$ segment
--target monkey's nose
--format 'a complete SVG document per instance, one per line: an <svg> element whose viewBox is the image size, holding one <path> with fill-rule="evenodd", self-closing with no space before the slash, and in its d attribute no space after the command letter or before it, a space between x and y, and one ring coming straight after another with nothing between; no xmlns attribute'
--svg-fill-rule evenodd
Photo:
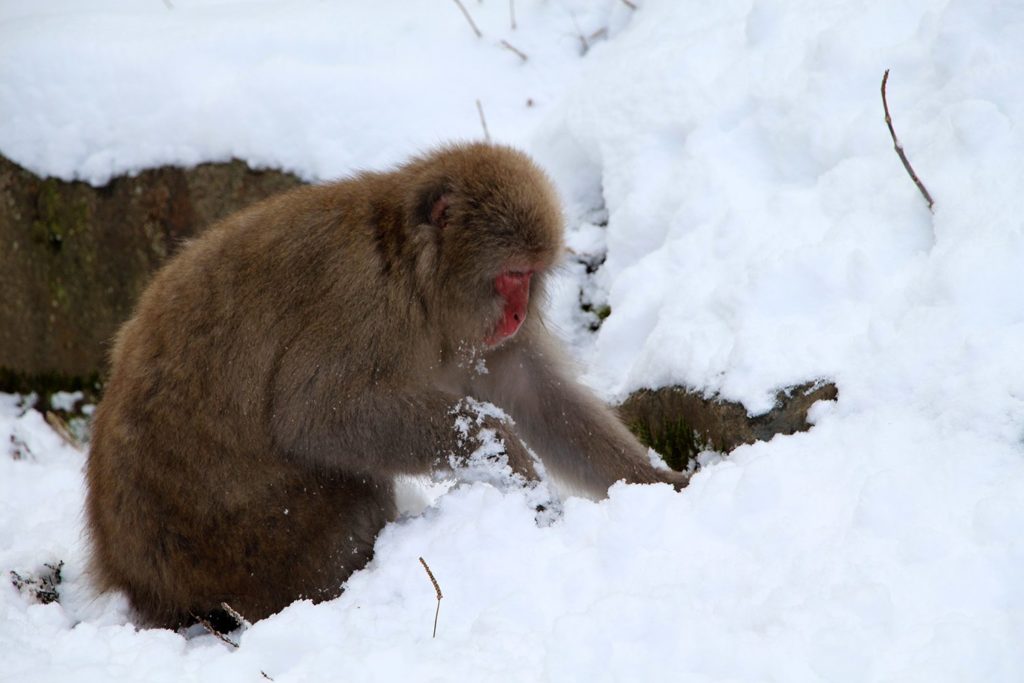
<svg viewBox="0 0 1024 683"><path fill-rule="evenodd" d="M504 300L502 315L493 333L485 339L487 344L494 345L516 333L525 319L529 300L529 289L533 271L510 271L502 272L495 280L495 288Z"/></svg>

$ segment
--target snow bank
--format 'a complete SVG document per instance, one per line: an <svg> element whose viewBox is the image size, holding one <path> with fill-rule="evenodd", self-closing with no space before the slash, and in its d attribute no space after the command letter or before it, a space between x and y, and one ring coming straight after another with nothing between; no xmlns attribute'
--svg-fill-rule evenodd
<svg viewBox="0 0 1024 683"><path fill-rule="evenodd" d="M6 3L0 6L0 145L3 154L39 173L102 184L115 175L163 164L189 164L238 156L256 165L286 168L308 179L330 179L360 168L375 168L402 161L411 154L450 139L483 137L476 101L480 100L491 134L506 141L520 141L580 66L578 29L586 33L625 22L631 11L619 2L519 2L516 7L517 30L511 30L508 6L500 2L469 5L483 38L477 38L454 3L392 0L361 3L166 0L142 4L125 0L107 0L83 6L74 0L49 0L28 4ZM528 56L526 63L500 44L504 39Z"/></svg>
<svg viewBox="0 0 1024 683"><path fill-rule="evenodd" d="M602 503L569 499L556 523L539 527L527 495L478 484L456 488L381 534L374 563L352 577L342 598L323 605L297 604L243 633L236 652L213 638L131 628L123 600L89 594L81 526L81 454L63 445L35 413L20 414L12 398L0 403L0 568L28 571L56 558L66 560L63 603L43 606L0 584L0 677L12 680L262 680L374 679L543 680L1018 681L1024 679L1024 541L1024 362L1024 165L1024 15L1016 2L834 0L826 3L646 0L635 13L620 1L516 3L518 29L508 29L507 4L464 2L486 35L477 40L453 3L187 3L49 3L0 10L0 151L37 171L96 182L149 165L237 156L322 179L393 162L438 140L480 136L475 100L481 99L493 137L525 146L544 162L564 193L573 249L605 263L592 277L570 262L551 301L552 316L585 360L588 381L611 398L642 386L685 383L764 410L777 388L822 376L838 382L840 401L815 407L812 432L744 447L702 471L681 495L662 487L616 486ZM882 118L879 84L885 67L896 130L937 204L931 215L895 155ZM578 306L579 290L613 310L596 336L585 331ZM437 639L430 638L436 599L419 557L428 560L444 591ZM2 454L12 435L32 453L17 460ZM530 56L526 63L496 43L504 37ZM580 39L605 28L582 57Z"/></svg>

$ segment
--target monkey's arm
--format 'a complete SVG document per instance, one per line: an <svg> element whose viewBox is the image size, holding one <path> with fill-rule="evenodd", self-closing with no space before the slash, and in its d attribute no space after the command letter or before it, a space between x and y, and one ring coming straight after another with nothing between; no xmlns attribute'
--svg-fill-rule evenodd
<svg viewBox="0 0 1024 683"><path fill-rule="evenodd" d="M679 472L654 468L648 456L648 451L622 424L614 412L570 376L559 345L542 330L534 329L528 339L516 340L506 348L499 349L488 362L489 374L483 376L481 385L485 397L508 410L516 422L517 430L555 476L579 487L594 496L605 497L609 486L619 480L635 483L667 482L679 489L688 484L688 476Z"/></svg>
<svg viewBox="0 0 1024 683"><path fill-rule="evenodd" d="M481 411L468 402L434 389L405 390L395 389L379 389L357 393L357 397L344 402L335 395L313 391L305 402L283 400L288 393L278 390L270 422L276 449L292 460L312 467L332 469L367 477L389 477L402 474L415 475L450 469L468 461L483 443L484 429L493 431L491 445L500 444L513 471L528 479L536 479L532 458L505 420ZM325 398L316 401L317 394Z"/></svg>

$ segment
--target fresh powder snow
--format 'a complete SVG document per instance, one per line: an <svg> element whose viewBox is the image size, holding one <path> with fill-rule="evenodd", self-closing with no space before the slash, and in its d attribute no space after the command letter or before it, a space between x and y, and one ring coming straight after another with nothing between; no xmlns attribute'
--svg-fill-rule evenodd
<svg viewBox="0 0 1024 683"><path fill-rule="evenodd" d="M536 492L492 485L407 483L402 518L381 533L373 562L350 579L341 598L317 605L301 601L233 636L237 650L208 634L135 628L124 597L91 592L82 514L84 454L64 441L17 397L0 395L0 570L27 575L62 560L61 600L45 605L0 580L0 681L366 680L589 681L1024 681L1024 69L1024 6L1016 0L823 0L631 0L461 0L483 37L478 37L454 1L381 2L137 0L0 2L0 153L39 174L98 183L152 166L242 158L254 166L284 168L316 182L389 165L445 141L484 137L525 148L546 168L562 192L571 251L549 295L550 321L569 342L591 387L613 402L637 389L680 384L743 403L752 414L768 410L778 389L821 378L838 384L839 400L813 406L811 430L711 456L686 490L616 484L603 502L567 497L555 520L538 521ZM900 141L936 203L931 213L893 150L878 89L889 68L888 101ZM437 596L418 558L427 560L443 591L436 639L431 637ZM580 295L612 312L594 333Z"/></svg>

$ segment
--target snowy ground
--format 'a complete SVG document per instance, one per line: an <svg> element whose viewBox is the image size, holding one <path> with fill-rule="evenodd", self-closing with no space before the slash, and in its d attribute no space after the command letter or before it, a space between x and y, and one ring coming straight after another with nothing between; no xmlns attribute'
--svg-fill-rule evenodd
<svg viewBox="0 0 1024 683"><path fill-rule="evenodd" d="M15 397L0 397L0 569L28 572L64 559L61 604L38 605L0 581L0 680L263 680L395 680L1024 681L1024 100L1024 6L1013 0L680 1L560 0L517 1L515 31L505 2L462 0L485 36L477 39L454 2L247 2L11 0L0 3L0 152L40 173L95 182L155 164L239 157L321 180L392 163L445 139L480 137L479 99L492 137L526 148L547 167L563 191L574 250L608 258L593 278L571 262L551 299L551 315L584 360L589 383L613 400L638 387L685 383L764 410L777 388L824 376L839 384L839 403L816 406L812 431L743 448L697 475L688 490L617 485L603 503L570 499L559 522L539 528L527 499L480 484L450 490L422 514L391 526L379 537L376 560L331 604L298 603L244 633L237 651L210 637L132 628L121 598L91 596L83 569L81 454L63 443L34 411L21 414ZM882 115L879 86L885 68L896 130L937 203L932 215L895 155ZM613 312L593 336L578 306L578 288ZM436 600L419 558L428 560L445 593L436 640L430 638ZM529 56L524 63L501 40Z"/></svg>

